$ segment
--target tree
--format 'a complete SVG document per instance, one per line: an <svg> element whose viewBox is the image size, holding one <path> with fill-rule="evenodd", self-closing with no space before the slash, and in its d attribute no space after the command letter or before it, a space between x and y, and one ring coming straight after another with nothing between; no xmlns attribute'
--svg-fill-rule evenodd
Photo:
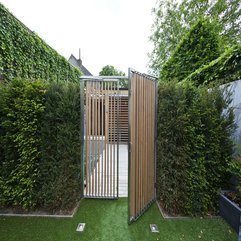
<svg viewBox="0 0 241 241"><path fill-rule="evenodd" d="M153 50L150 55L150 67L154 73L158 75L164 64L170 57L181 39L189 30L192 25L201 17L208 17L212 20L216 20L217 24L216 30L222 38L223 46L229 46L241 42L241 28L239 27L241 23L241 5L240 0L183 0L180 2L176 0L159 0L157 6L153 11L155 16L155 20L152 27L152 34L150 38L154 45Z"/></svg>
<svg viewBox="0 0 241 241"><path fill-rule="evenodd" d="M199 68L210 63L213 60L220 56L220 38L216 31L216 24L212 23L209 19L203 19L201 18L194 24L188 32L181 40L174 51L171 57L167 60L162 69L160 75L160 81L173 81L175 80L180 81L184 79Z"/></svg>
<svg viewBox="0 0 241 241"><path fill-rule="evenodd" d="M114 66L110 65L107 65L102 68L102 69L99 73L100 76L125 76L125 73L121 71L116 69ZM124 88L128 88L128 81L126 80L120 80L119 85L120 83L120 87Z"/></svg>

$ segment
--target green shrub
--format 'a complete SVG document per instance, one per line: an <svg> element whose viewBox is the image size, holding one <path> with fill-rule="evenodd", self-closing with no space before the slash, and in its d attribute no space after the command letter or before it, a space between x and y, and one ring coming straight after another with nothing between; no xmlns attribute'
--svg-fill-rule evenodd
<svg viewBox="0 0 241 241"><path fill-rule="evenodd" d="M0 3L0 73L4 78L8 80L16 77L36 79L53 80L61 80L78 81L80 73L77 69L72 67L65 58L60 55L35 34L31 31L19 21Z"/></svg>
<svg viewBox="0 0 241 241"><path fill-rule="evenodd" d="M63 210L64 211L72 209L80 197L81 190L80 159L81 142L80 141L81 127L80 104L80 88L78 83L72 82L56 82L46 83L42 81L35 81L20 79L16 79L0 85L0 155L0 207L12 206L16 206L25 209L38 208L48 210L52 212Z"/></svg>
<svg viewBox="0 0 241 241"><path fill-rule="evenodd" d="M164 207L169 213L178 214L189 214L193 215L206 213L209 211L215 211L217 203L218 190L226 185L229 179L228 168L228 164L232 157L232 143L230 137L234 128L232 110L227 108L229 103L229 99L227 93L223 99L223 90L217 89L207 90L205 87L197 88L191 85L178 85L174 83L163 84L159 84L158 120L157 161L157 171L158 195Z"/></svg>
<svg viewBox="0 0 241 241"><path fill-rule="evenodd" d="M218 58L212 61L208 64L198 69L189 75L184 81L190 81L196 84L196 85L205 84L215 83L216 85L219 84L229 83L229 82L237 80L241 78L241 46L235 46L227 50Z"/></svg>
<svg viewBox="0 0 241 241"><path fill-rule="evenodd" d="M1 112L0 119L0 123L2 134L0 138L1 153L0 166L0 205L22 206L24 208L34 207L36 204L36 182L39 176L39 172L38 165L41 154L40 150L41 144L40 134L41 120L44 110L44 101L46 88L45 84L39 81L34 81L32 82L20 79L16 79L7 84L0 84L0 106Z"/></svg>
<svg viewBox="0 0 241 241"><path fill-rule="evenodd" d="M64 82L62 83L51 83L47 93L43 123L41 129L41 136L42 158L39 167L40 174L39 185L40 189L39 194L39 205L49 210L59 210L72 208L80 197L81 188L80 167L80 143L81 126L80 105L80 89L77 83Z"/></svg>
<svg viewBox="0 0 241 241"><path fill-rule="evenodd" d="M180 81L186 78L186 77L197 69L215 59L220 55L219 36L215 28L215 24L210 22L208 19L200 19L190 30L184 38L180 42L172 55L164 65L162 70L160 74L160 81Z"/></svg>

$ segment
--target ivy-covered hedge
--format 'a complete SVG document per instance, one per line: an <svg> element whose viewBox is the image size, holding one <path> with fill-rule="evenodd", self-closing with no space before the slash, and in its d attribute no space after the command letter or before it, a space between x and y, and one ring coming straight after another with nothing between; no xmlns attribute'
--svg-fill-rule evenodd
<svg viewBox="0 0 241 241"><path fill-rule="evenodd" d="M74 82L63 82L59 83L53 82L49 83L41 81L36 81L20 79L16 79L5 83L0 83L0 171L0 207L16 207L26 209L40 208L51 211L68 210L72 208L80 197L81 188L80 183L80 127L81 123L80 108L80 93L79 84Z"/></svg>
<svg viewBox="0 0 241 241"><path fill-rule="evenodd" d="M241 46L239 45L240 46L235 46L227 50L218 58L212 61L208 64L198 69L189 75L184 81L190 81L196 84L197 85L204 84L208 84L216 82L216 84L222 84L241 79Z"/></svg>
<svg viewBox="0 0 241 241"><path fill-rule="evenodd" d="M160 83L158 93L159 98L158 105L158 117L157 121L158 129L157 152L157 174L158 196L165 210L172 214L186 214L190 215L201 214L211 211L215 211L219 189L225 187L229 179L228 168L228 164L232 157L232 143L230 137L234 129L233 114L232 110L227 108L229 101L228 95L223 99L223 91L216 89L208 90L203 87L196 88L191 85L179 85L171 83Z"/></svg>
<svg viewBox="0 0 241 241"><path fill-rule="evenodd" d="M200 19L196 24L192 26L189 32L185 35L176 48L172 55L164 65L161 71L160 76L160 81L181 81L197 69L215 59L220 55L219 36L215 28L215 24L210 22L208 19Z"/></svg>
<svg viewBox="0 0 241 241"><path fill-rule="evenodd" d="M0 3L0 74L3 78L8 80L14 77L50 80L65 80L74 81L79 80L80 73L77 69L72 67L65 58L60 55L35 34L31 31L19 21Z"/></svg>

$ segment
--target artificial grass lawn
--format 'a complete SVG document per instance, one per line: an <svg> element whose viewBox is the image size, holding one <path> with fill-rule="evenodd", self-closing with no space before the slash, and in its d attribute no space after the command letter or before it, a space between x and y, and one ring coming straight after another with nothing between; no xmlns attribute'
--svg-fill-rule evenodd
<svg viewBox="0 0 241 241"><path fill-rule="evenodd" d="M190 241L204 240L209 241L233 241L237 240L237 236L231 228L221 219L208 219L194 218L178 220L164 220L160 214L157 205L153 204L147 212L136 222L131 225L127 225L127 199L119 199L118 201L104 200L86 200L81 201L79 209L73 218L52 218L20 217L0 217L0 241L7 241L68 241L81 240L96 241L94 240L113 241L146 241L156 240L165 241L177 241L181 240ZM86 221L86 227L84 233L79 233L75 231L78 223ZM149 227L149 223L154 223L158 226L160 233L151 233Z"/></svg>

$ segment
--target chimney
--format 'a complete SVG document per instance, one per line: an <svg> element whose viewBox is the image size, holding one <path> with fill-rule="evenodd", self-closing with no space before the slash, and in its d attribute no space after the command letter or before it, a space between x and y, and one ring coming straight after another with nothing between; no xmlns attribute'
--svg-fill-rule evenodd
<svg viewBox="0 0 241 241"><path fill-rule="evenodd" d="M78 61L80 68L82 66L81 53L81 49L79 47L79 57Z"/></svg>

